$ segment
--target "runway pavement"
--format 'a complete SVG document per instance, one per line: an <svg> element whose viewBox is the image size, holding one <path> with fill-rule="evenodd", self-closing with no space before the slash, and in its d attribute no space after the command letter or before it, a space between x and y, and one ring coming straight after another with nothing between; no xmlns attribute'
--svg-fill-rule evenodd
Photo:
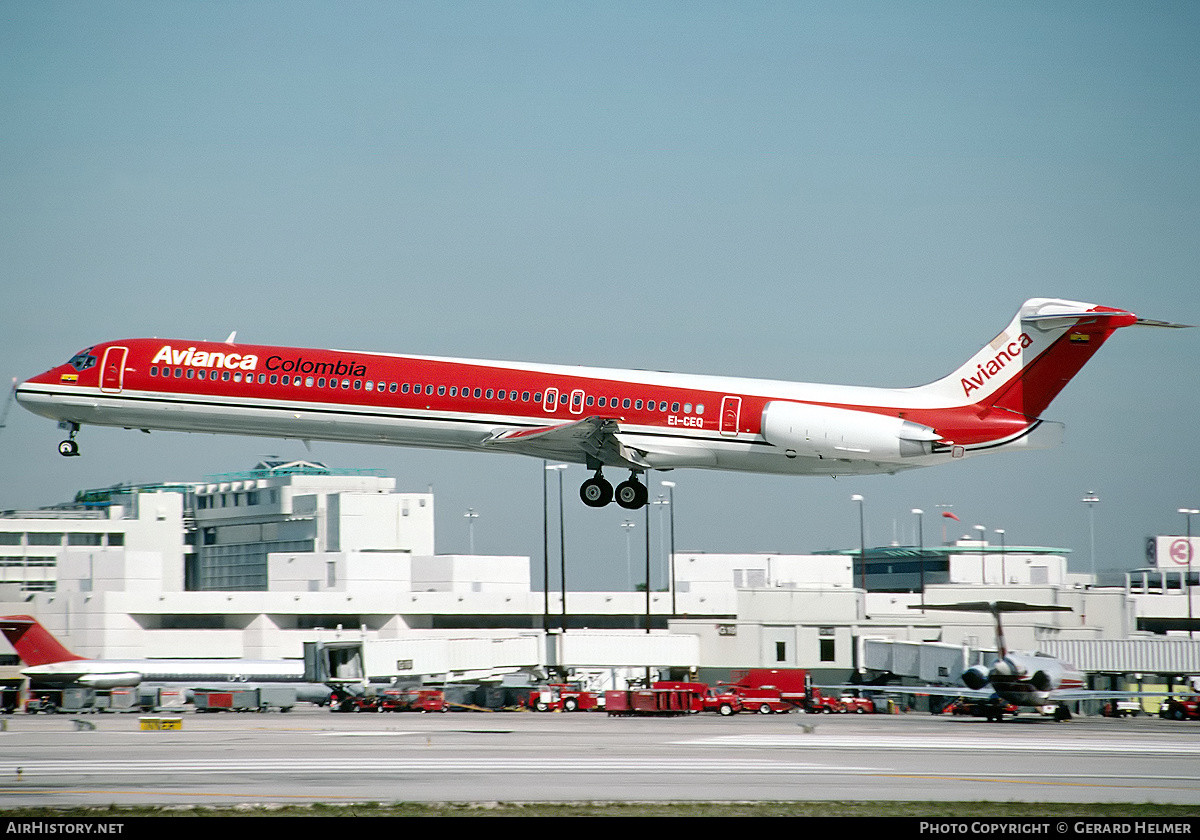
<svg viewBox="0 0 1200 840"><path fill-rule="evenodd" d="M1200 803L1200 723L1137 719L1078 718L1066 724L1030 717L993 725L981 719L927 716L700 715L680 718L612 718L596 713L335 714L314 708L287 714L185 714L179 731L141 731L136 714L79 717L97 729L77 731L70 716L9 716L0 735L0 805L209 804L331 802L911 800Z"/></svg>

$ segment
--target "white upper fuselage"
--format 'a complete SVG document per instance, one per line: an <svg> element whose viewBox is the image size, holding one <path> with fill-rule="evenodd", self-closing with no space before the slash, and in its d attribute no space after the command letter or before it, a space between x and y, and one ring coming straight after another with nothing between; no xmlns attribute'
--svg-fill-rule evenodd
<svg viewBox="0 0 1200 840"><path fill-rule="evenodd" d="M79 685L100 688L134 686L144 683L173 683L216 682L239 683L272 682L303 682L304 662L297 660L260 661L229 659L206 660L196 659L91 660L81 659L28 667L21 671L36 685L55 686Z"/></svg>

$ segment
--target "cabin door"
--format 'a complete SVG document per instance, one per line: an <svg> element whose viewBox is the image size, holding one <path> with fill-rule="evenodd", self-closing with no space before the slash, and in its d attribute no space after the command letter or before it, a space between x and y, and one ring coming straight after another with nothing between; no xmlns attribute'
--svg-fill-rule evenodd
<svg viewBox="0 0 1200 840"><path fill-rule="evenodd" d="M105 349L101 371L101 391L111 393L119 393L123 387L123 378L128 350L124 347L111 346Z"/></svg>

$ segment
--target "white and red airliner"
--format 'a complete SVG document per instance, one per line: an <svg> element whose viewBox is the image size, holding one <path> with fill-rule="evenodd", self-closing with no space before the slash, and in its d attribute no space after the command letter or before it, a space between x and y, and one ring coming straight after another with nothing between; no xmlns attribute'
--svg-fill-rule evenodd
<svg viewBox="0 0 1200 840"><path fill-rule="evenodd" d="M240 344L145 338L106 342L84 349L65 363L16 386L16 399L32 412L57 420L70 436L58 445L62 455L78 455L75 433L84 425L359 442L520 454L587 465L595 474L580 487L581 499L592 507L616 503L632 510L647 504L644 472L688 467L799 475L852 475L890 473L981 453L1020 448L1041 448L1057 443L1062 428L1041 418L1048 404L1116 329L1135 324L1178 326L1140 319L1128 311L1066 300L1029 299L1003 331L949 376L916 388L874 388L639 371ZM630 477L615 488L602 476L605 467L629 471Z"/></svg>
<svg viewBox="0 0 1200 840"><path fill-rule="evenodd" d="M941 604L910 605L910 609L990 613L994 618L997 657L988 666L976 665L967 668L960 676L961 686L926 685L920 686L899 686L890 684L821 686L830 690L868 690L875 688L887 693L968 698L980 701L983 715L990 721L1001 722L1009 705L1020 709L1055 707L1054 716L1059 722L1073 717L1066 703L1087 700L1138 699L1167 696L1172 692L1152 691L1096 690L1086 688L1086 674L1068 662L1036 652L1018 652L1008 649L1001 620L1001 613L1060 611L1071 611L1071 607L1060 605L1041 605L1007 601L977 601Z"/></svg>

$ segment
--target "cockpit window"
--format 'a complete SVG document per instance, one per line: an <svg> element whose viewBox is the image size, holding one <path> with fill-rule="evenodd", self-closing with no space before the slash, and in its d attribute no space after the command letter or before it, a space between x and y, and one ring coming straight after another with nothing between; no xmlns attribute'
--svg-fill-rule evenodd
<svg viewBox="0 0 1200 840"><path fill-rule="evenodd" d="M77 370L81 372L94 367L97 363L97 357L90 352L92 347L78 353L69 360L69 364Z"/></svg>

